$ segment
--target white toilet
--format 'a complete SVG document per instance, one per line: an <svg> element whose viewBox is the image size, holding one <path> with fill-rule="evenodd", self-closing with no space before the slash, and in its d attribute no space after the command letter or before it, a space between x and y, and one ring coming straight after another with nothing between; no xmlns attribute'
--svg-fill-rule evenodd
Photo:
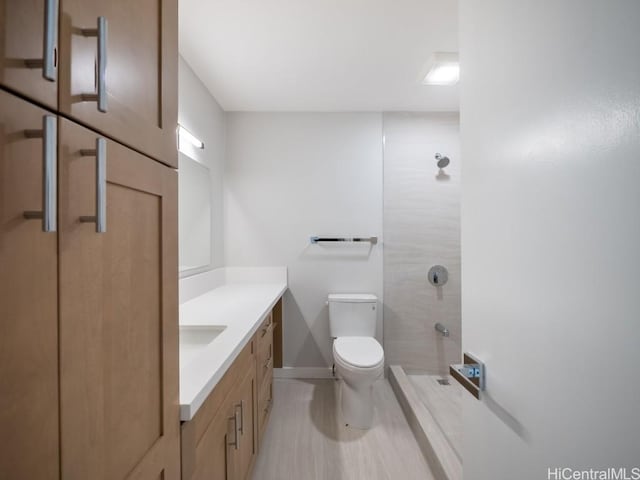
<svg viewBox="0 0 640 480"><path fill-rule="evenodd" d="M341 410L344 423L356 428L367 429L371 427L373 419L373 398L372 393L373 383L382 376L384 369L384 350L375 337L377 318L377 296L369 294L330 294L328 298L331 336L335 339L333 345L333 356L338 375L342 378L341 393Z"/></svg>

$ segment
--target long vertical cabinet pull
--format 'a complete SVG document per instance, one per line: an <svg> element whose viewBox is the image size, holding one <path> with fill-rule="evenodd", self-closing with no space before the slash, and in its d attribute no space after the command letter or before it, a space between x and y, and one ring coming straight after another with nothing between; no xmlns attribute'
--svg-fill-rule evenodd
<svg viewBox="0 0 640 480"><path fill-rule="evenodd" d="M45 0L44 13L43 51L43 57L36 59L25 59L25 65L29 68L42 68L42 75L44 79L52 82L56 82L57 56L58 22L58 0Z"/></svg>
<svg viewBox="0 0 640 480"><path fill-rule="evenodd" d="M58 23L58 0L45 0L45 18L43 46L43 77L47 80L52 81L56 81L57 55Z"/></svg>
<svg viewBox="0 0 640 480"><path fill-rule="evenodd" d="M106 113L108 109L107 101L106 82L107 54L108 28L108 24L107 19L103 15L97 18L97 29L82 29L82 35L88 37L97 37L97 71L96 73L97 93L82 94L83 101L96 101L98 111Z"/></svg>
<svg viewBox="0 0 640 480"><path fill-rule="evenodd" d="M93 216L80 216L80 222L87 223L96 223L96 233L104 233L107 231L106 222L106 195L107 191L106 184L106 139L99 137L96 141L96 146L95 150L81 150L80 153L83 157L96 157L96 183L95 187L96 195L96 214Z"/></svg>
<svg viewBox="0 0 640 480"><path fill-rule="evenodd" d="M233 446L235 450L237 450L239 445L238 419L237 414L238 413L234 412L234 415L228 419L228 420L233 422L234 426L233 430L234 432L234 439L235 440L231 441L227 438L227 443L229 446ZM227 437L229 436L227 433Z"/></svg>
<svg viewBox="0 0 640 480"><path fill-rule="evenodd" d="M43 211L25 211L23 215L27 219L42 219L42 228L43 232L56 232L57 226L57 120L55 116L49 115L43 116L43 126L42 130L26 130L24 135L28 138L42 138L43 144Z"/></svg>
<svg viewBox="0 0 640 480"><path fill-rule="evenodd" d="M237 451L239 447L240 437L240 423L238 420L238 414L237 409L234 414L235 422L235 436L236 440L235 444L235 448Z"/></svg>
<svg viewBox="0 0 640 480"><path fill-rule="evenodd" d="M244 426L245 422L244 415L244 401L243 399L239 405L238 405L240 408L240 418L241 420L239 429L240 433L244 435Z"/></svg>
<svg viewBox="0 0 640 480"><path fill-rule="evenodd" d="M43 193L44 197L43 206L43 232L55 232L57 228L57 120L54 116L46 115L43 119L43 129L44 133L43 142L43 155L44 159L43 178Z"/></svg>

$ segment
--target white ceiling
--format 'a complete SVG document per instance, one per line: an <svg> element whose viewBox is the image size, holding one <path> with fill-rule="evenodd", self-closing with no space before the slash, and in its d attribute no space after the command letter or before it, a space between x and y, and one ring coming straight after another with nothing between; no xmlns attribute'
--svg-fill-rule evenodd
<svg viewBox="0 0 640 480"><path fill-rule="evenodd" d="M457 0L180 0L180 52L226 111L458 111L458 87L426 86L421 84L426 63L433 52L457 52Z"/></svg>

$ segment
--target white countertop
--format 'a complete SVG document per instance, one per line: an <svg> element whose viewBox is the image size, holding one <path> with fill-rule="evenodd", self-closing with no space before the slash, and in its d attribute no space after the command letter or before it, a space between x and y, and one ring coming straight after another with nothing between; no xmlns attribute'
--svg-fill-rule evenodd
<svg viewBox="0 0 640 480"><path fill-rule="evenodd" d="M180 304L180 326L226 326L224 330L185 365L180 364L180 416L182 421L190 421L211 392L226 372L237 356L258 329L262 321L271 310L287 289L287 282L276 281L256 283L234 283L219 286L208 292Z"/></svg>

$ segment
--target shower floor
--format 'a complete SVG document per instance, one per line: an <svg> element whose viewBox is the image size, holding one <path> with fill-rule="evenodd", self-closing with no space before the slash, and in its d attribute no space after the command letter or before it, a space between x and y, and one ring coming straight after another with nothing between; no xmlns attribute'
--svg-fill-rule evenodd
<svg viewBox="0 0 640 480"><path fill-rule="evenodd" d="M407 375L417 394L434 418L458 457L462 461L461 451L462 437L462 429L461 408L462 396L466 393L463 387L452 377L444 377L436 375L416 374ZM443 378L449 379L449 385L442 385L437 381Z"/></svg>

